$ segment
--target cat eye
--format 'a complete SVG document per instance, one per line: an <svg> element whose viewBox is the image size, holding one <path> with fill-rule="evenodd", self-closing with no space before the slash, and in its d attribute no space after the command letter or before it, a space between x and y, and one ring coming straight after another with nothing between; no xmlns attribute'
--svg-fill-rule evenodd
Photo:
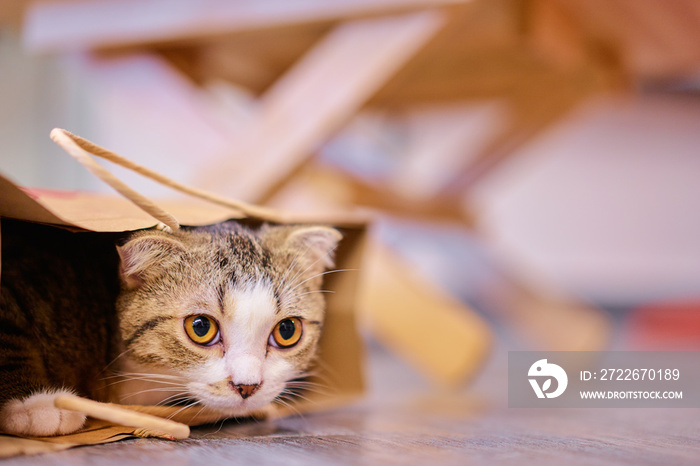
<svg viewBox="0 0 700 466"><path fill-rule="evenodd" d="M184 322L185 331L190 339L195 343L202 345L212 345L218 342L220 337L220 334L217 322L215 320L204 315L194 315L186 318Z"/></svg>
<svg viewBox="0 0 700 466"><path fill-rule="evenodd" d="M278 348L287 348L296 344L300 339L302 335L302 323L300 319L295 317L288 318L281 321L277 324L270 335L269 344Z"/></svg>

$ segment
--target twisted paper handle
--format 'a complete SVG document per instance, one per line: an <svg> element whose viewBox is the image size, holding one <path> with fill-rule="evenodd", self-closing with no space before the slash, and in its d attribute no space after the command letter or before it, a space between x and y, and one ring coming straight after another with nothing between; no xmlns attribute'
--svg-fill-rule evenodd
<svg viewBox="0 0 700 466"><path fill-rule="evenodd" d="M265 220L271 220L276 218L270 210L243 202L230 199L202 190L184 185L84 139L63 129L55 128L50 133L50 138L92 173L140 208L163 224L166 230L174 231L179 229L180 225L176 218L168 212L161 208L148 198L137 192L121 181L108 170L96 162L92 156L96 156L133 171L156 182L175 190L219 205L237 210L248 216L252 216Z"/></svg>
<svg viewBox="0 0 700 466"><path fill-rule="evenodd" d="M103 403L73 395L60 395L54 400L54 404L57 408L80 412L94 418L130 427L138 428L138 434L171 439L184 439L189 437L190 433L189 427L182 423L135 411L114 404Z"/></svg>

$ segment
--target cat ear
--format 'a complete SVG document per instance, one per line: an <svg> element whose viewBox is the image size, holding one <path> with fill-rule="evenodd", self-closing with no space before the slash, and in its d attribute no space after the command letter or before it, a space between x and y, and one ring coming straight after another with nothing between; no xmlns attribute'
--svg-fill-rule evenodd
<svg viewBox="0 0 700 466"><path fill-rule="evenodd" d="M171 262L177 261L180 254L185 252L185 247L180 241L164 233L154 233L137 236L121 246L116 247L121 260L120 267L120 274L126 287L131 289L141 286L147 277L164 265Z"/></svg>
<svg viewBox="0 0 700 466"><path fill-rule="evenodd" d="M313 262L317 262L321 266L331 269L334 265L333 254L339 242L342 238L342 234L337 230L333 228L324 226L309 226L307 227L298 227L291 232L286 239L285 244L286 248L299 251Z"/></svg>

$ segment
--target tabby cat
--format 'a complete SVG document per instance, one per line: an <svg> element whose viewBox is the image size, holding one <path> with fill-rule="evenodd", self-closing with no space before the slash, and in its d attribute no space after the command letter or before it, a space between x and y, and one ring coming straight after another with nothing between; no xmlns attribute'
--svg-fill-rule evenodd
<svg viewBox="0 0 700 466"><path fill-rule="evenodd" d="M341 236L337 230L323 226L298 226L244 225L233 221L206 227L186 228L171 234L155 230L124 234L78 232L2 219L2 268L0 298L0 432L31 436L47 436L71 433L83 427L85 416L53 407L54 396L69 392L99 400L136 404L177 402L206 406L229 416L239 416L264 407L283 396L294 381L305 374L313 362L324 318L324 303L321 290L324 271L332 266L332 254Z"/></svg>

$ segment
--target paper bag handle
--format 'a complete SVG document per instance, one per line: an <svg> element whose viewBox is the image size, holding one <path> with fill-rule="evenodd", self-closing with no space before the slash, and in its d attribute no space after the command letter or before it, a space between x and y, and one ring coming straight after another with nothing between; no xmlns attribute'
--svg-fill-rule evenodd
<svg viewBox="0 0 700 466"><path fill-rule="evenodd" d="M54 404L57 408L80 412L94 418L129 427L140 428L142 432L148 432L154 435L171 439L187 439L191 433L189 427L185 424L156 416L138 412L115 404L104 403L73 395L62 395L55 398Z"/></svg>
<svg viewBox="0 0 700 466"><path fill-rule="evenodd" d="M245 215L257 217L264 220L270 220L275 218L271 210L235 200L226 198L197 188L186 186L136 163L126 158L99 146L87 140L60 128L54 128L50 134L51 139L92 173L144 211L159 221L171 231L179 230L180 225L176 218L149 199L131 188L94 160L93 156L99 157L130 170L177 191L226 207L241 211Z"/></svg>

